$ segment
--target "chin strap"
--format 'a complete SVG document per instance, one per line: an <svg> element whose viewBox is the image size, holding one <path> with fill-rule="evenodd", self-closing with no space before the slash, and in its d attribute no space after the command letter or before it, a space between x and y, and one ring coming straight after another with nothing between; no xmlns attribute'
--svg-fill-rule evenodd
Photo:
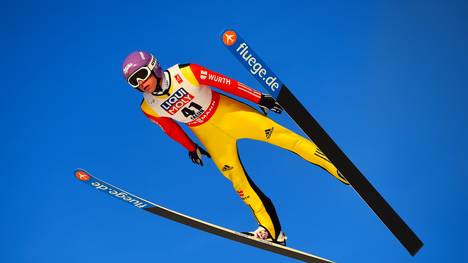
<svg viewBox="0 0 468 263"><path fill-rule="evenodd" d="M163 78L157 78L157 82L155 91L151 93L155 96L169 95L170 80L170 76L168 71L165 71L162 77Z"/></svg>
<svg viewBox="0 0 468 263"><path fill-rule="evenodd" d="M164 94L164 92L161 86L162 79L160 78L156 78L157 80L156 87L155 89L151 94L155 96L162 95Z"/></svg>

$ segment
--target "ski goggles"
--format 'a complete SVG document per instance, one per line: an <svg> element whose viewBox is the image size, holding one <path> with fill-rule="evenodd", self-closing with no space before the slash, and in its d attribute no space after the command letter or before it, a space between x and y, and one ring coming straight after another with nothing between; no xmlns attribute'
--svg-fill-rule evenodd
<svg viewBox="0 0 468 263"><path fill-rule="evenodd" d="M138 88L139 84L139 81L144 81L149 78L150 75L156 64L156 60L153 56L148 66L145 66L140 68L130 75L127 80L130 85L135 88Z"/></svg>

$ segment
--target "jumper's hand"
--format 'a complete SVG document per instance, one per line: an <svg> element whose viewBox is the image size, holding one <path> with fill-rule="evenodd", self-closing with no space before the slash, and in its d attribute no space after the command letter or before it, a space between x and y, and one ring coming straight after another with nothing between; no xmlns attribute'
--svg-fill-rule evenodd
<svg viewBox="0 0 468 263"><path fill-rule="evenodd" d="M258 104L266 116L268 110L270 110L278 114L280 114L282 111L283 110L279 103L275 101L275 99L271 96L267 94L262 94L260 100Z"/></svg>
<svg viewBox="0 0 468 263"><path fill-rule="evenodd" d="M188 154L191 159L193 163L203 166L202 155L204 155L208 157L209 158L211 158L210 154L205 150L199 146L197 144L197 148L193 151L189 152Z"/></svg>

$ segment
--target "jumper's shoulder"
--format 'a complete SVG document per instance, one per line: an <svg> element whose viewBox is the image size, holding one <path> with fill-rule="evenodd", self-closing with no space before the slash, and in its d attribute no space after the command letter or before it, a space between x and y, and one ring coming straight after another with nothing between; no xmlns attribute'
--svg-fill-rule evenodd
<svg viewBox="0 0 468 263"><path fill-rule="evenodd" d="M177 67L180 71L185 79L188 81L193 85L197 86L201 84L200 73L199 66L195 64L189 63L185 63L187 64L177 64L172 67Z"/></svg>
<svg viewBox="0 0 468 263"><path fill-rule="evenodd" d="M147 99L143 98L140 105L141 110L147 115L150 115L155 117L159 117L159 115L154 111L146 100Z"/></svg>
<svg viewBox="0 0 468 263"><path fill-rule="evenodd" d="M175 70L180 70L188 68L190 68L191 65L195 65L194 64L188 63L185 63L181 64L175 64L168 68L167 71L172 72L177 71Z"/></svg>
<svg viewBox="0 0 468 263"><path fill-rule="evenodd" d="M191 67L189 66L193 64L189 63L185 63L183 64L177 64L181 70L182 69L187 67Z"/></svg>

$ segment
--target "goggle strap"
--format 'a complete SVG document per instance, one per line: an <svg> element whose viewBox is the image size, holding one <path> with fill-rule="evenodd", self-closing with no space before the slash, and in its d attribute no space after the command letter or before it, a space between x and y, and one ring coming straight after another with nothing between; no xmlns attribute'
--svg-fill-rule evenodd
<svg viewBox="0 0 468 263"><path fill-rule="evenodd" d="M149 65L148 63L148 68L152 71L154 68L157 62L154 56L151 56L151 59Z"/></svg>

